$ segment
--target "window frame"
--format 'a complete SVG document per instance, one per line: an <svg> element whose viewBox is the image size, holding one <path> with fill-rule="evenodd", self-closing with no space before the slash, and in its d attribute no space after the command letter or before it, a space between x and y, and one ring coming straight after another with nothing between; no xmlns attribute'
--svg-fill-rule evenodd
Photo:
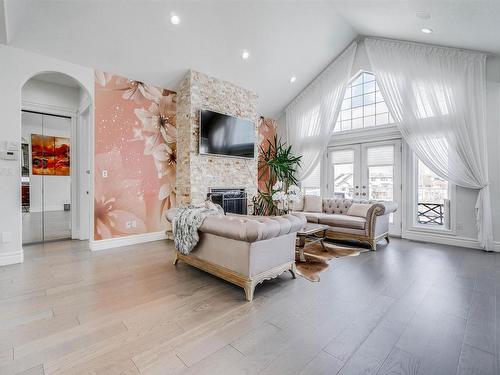
<svg viewBox="0 0 500 375"><path fill-rule="evenodd" d="M353 178L357 173L359 176L359 171L356 169L357 167L355 160L360 157L359 155L361 151L359 144L347 144L349 145L335 146L328 146L325 155L326 162L325 163L326 185L326 189L328 196L333 197L335 193L334 172L332 174L332 166L333 162L330 158L330 154L335 151L349 150L353 150L353 163L352 161L353 169ZM344 199L355 199L360 197L352 196L354 197L347 197ZM356 185L356 181L353 179L353 185Z"/></svg>
<svg viewBox="0 0 500 375"><path fill-rule="evenodd" d="M418 163L419 159L415 153L406 145L408 156L409 167L410 166L408 175L407 184L409 192L409 201L407 222L409 227L405 229L420 233L438 233L450 235L456 235L456 185L448 181L448 196L450 201L449 214L449 225L445 226L433 225L418 223L417 219L418 209Z"/></svg>
<svg viewBox="0 0 500 375"><path fill-rule="evenodd" d="M381 125L376 125L364 127L364 118L370 116L364 116L364 109L366 105L363 102L363 106L357 107L363 109L363 115L358 118L363 119L363 127L354 129L352 129L352 112L351 115L351 129L347 130L336 130L337 124L341 124L340 118L342 110L342 106L340 109L336 120L334 129L331 134L336 136L341 135L350 135L362 133L374 129L392 129L396 127L396 123L392 117L393 122ZM361 69L349 80L346 87L346 92L348 88L349 89L353 82L357 79L363 74L369 74L374 76L374 81L376 85L378 85L376 77L373 73L365 69ZM382 97L383 100L378 103L383 103L387 106L385 99ZM363 94L354 97L358 97L364 98L365 93L361 93ZM387 113L390 119L392 116L389 109ZM376 118L377 115L375 107L374 117ZM345 99L345 93L343 98L342 103ZM374 106L377 103L375 98ZM352 102L350 108L352 111ZM373 93L377 93L376 89Z"/></svg>

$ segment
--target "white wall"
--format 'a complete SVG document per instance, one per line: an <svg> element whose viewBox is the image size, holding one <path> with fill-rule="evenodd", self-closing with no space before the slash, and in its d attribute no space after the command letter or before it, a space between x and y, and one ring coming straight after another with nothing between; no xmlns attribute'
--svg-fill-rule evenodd
<svg viewBox="0 0 500 375"><path fill-rule="evenodd" d="M487 60L487 136L488 140L489 168L490 185L492 202L494 234L495 241L500 241L500 165L498 153L500 141L500 56L490 56ZM455 237L467 240L471 243L477 242L477 233L475 215L475 204L477 197L477 191L464 188L456 187L456 220L457 228ZM351 74L352 77L361 70L372 71L363 41L358 46L357 52ZM278 127L279 127L278 134L286 134L283 128L285 125L284 114L279 116ZM500 250L500 242L496 247Z"/></svg>
<svg viewBox="0 0 500 375"><path fill-rule="evenodd" d="M3 141L16 142L20 148L21 130L21 88L28 79L41 72L49 72L54 71L64 73L78 80L93 98L94 88L94 74L92 69L22 50L0 44L0 106L0 113L2 113L2 121L0 137L0 146ZM21 262L23 258L22 242L21 238L22 232L20 187L21 179L19 158L17 161L0 160L0 209L2 213L0 217L0 265Z"/></svg>
<svg viewBox="0 0 500 375"><path fill-rule="evenodd" d="M488 116L487 120L488 124L488 128L487 132L488 138L488 143L490 191L491 194L494 230L494 237L496 241L500 241L500 158L499 153L500 145L500 55L493 57L489 57L487 61L487 98Z"/></svg>
<svg viewBox="0 0 500 375"><path fill-rule="evenodd" d="M47 106L58 107L75 111L79 109L81 98L81 92L80 88L71 87L39 80L35 78L28 80L22 89L22 101L25 102L45 105Z"/></svg>

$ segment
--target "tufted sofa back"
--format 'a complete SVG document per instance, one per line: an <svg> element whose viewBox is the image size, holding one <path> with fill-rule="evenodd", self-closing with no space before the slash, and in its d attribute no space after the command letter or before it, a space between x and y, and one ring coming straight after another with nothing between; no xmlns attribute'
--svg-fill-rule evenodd
<svg viewBox="0 0 500 375"><path fill-rule="evenodd" d="M329 214L347 214L348 209L352 205L353 201L352 199L336 198L324 198L322 204L323 212Z"/></svg>
<svg viewBox="0 0 500 375"><path fill-rule="evenodd" d="M331 214L346 214L350 207L354 203L382 204L380 201L372 200L357 200L341 198L323 198L322 207L324 213Z"/></svg>

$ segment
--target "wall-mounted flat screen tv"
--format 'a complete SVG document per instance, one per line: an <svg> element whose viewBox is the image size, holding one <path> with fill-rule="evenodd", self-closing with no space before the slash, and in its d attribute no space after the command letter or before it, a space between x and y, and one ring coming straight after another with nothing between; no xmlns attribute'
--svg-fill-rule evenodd
<svg viewBox="0 0 500 375"><path fill-rule="evenodd" d="M256 137L255 129L255 125L252 121L231 116L208 110L200 110L200 154L210 154L246 158L254 158L255 141Z"/></svg>

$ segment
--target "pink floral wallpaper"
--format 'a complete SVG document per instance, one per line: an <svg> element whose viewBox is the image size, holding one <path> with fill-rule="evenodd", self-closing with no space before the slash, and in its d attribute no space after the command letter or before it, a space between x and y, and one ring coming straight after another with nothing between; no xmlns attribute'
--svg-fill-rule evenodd
<svg viewBox="0 0 500 375"><path fill-rule="evenodd" d="M98 240L166 230L165 211L176 204L175 180L176 176L176 96L175 92L99 71L95 71L95 165L94 198L94 239Z"/></svg>
<svg viewBox="0 0 500 375"><path fill-rule="evenodd" d="M269 146L268 140L272 142L274 138L277 133L277 124L276 120L269 118L260 117L258 123L259 150L259 158L261 151L261 146L266 152ZM266 182L268 178L268 174L266 172L263 177L258 182L258 187L259 191L265 192L267 190L266 186Z"/></svg>

